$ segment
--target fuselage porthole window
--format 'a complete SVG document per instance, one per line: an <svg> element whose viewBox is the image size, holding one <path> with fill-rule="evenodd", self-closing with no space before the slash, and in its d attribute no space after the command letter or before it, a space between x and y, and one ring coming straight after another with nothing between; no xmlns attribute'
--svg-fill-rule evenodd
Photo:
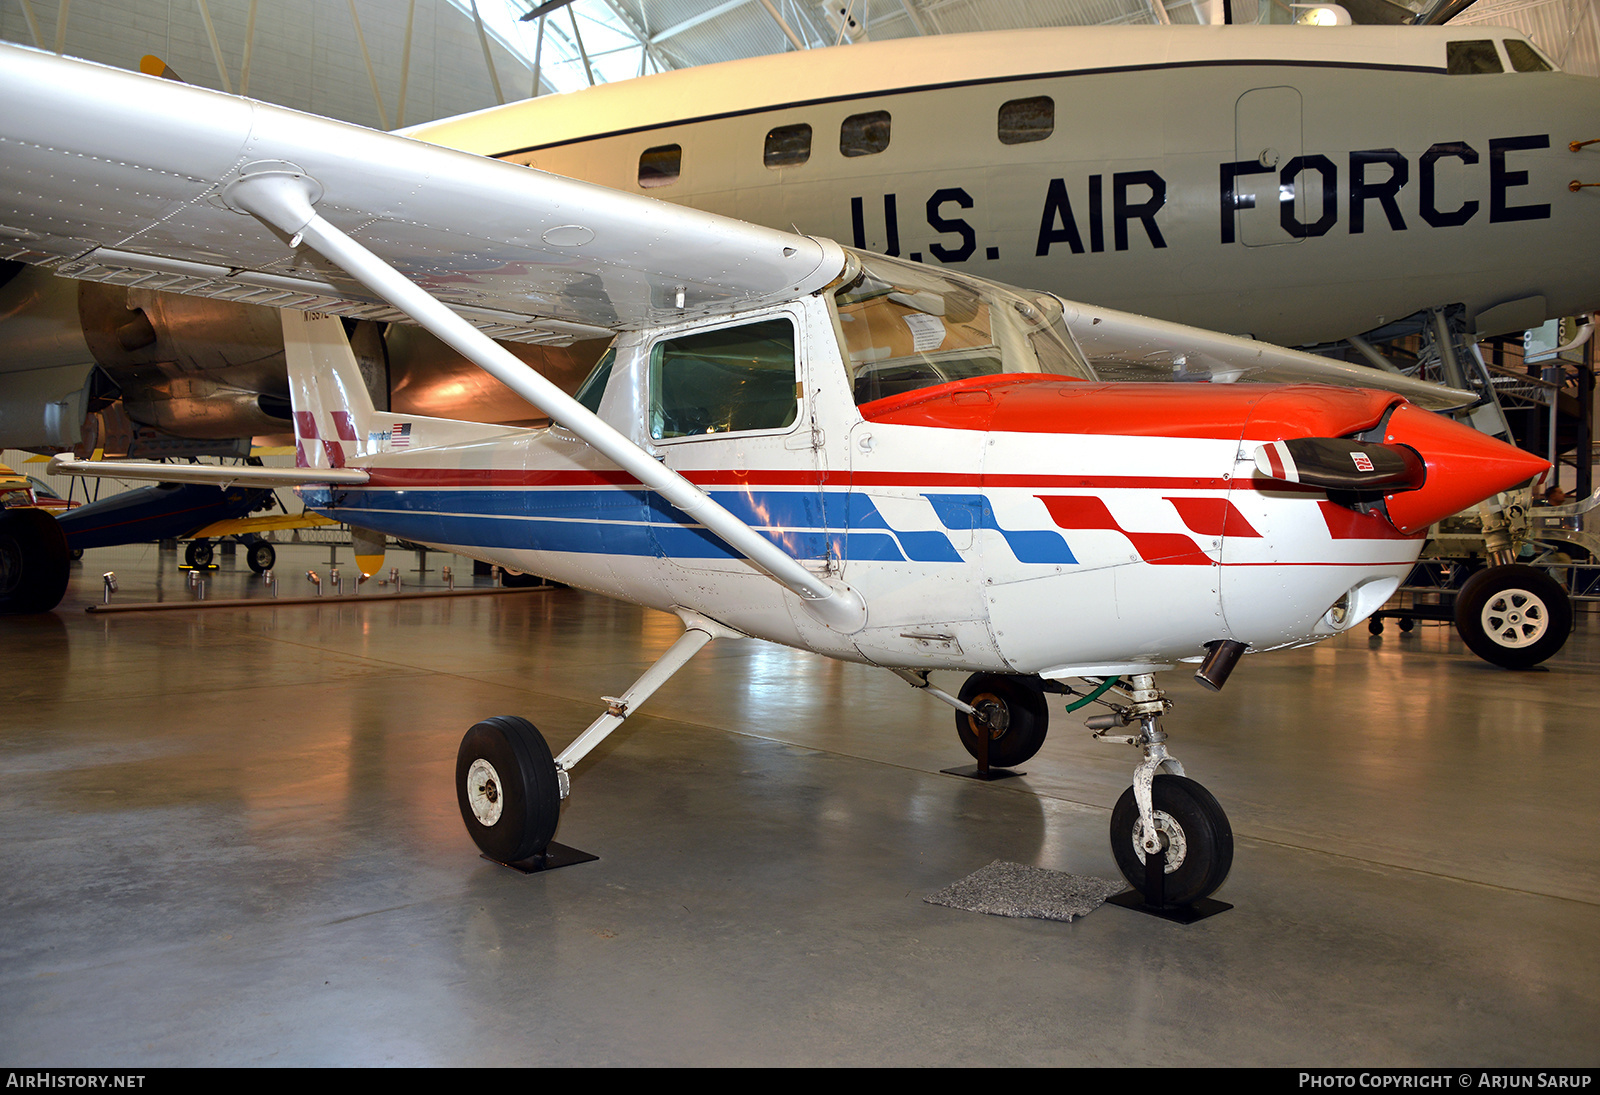
<svg viewBox="0 0 1600 1095"><path fill-rule="evenodd" d="M1045 140L1054 132L1054 102L1050 96L1038 96L1029 98L1010 100L999 108L997 125L999 139L1002 144L1013 145Z"/></svg>
<svg viewBox="0 0 1600 1095"><path fill-rule="evenodd" d="M681 170L682 150L680 145L673 144L647 148L640 156L638 178L640 188L652 188L670 185L678 180Z"/></svg>
<svg viewBox="0 0 1600 1095"><path fill-rule="evenodd" d="M766 134L763 163L767 168L774 168L804 164L809 160L812 142L812 127L808 124L801 123L775 127Z"/></svg>
<svg viewBox="0 0 1600 1095"><path fill-rule="evenodd" d="M889 146L891 117L889 112L881 110L848 116L842 124L840 134L840 151L844 156L852 157L876 154L884 151Z"/></svg>

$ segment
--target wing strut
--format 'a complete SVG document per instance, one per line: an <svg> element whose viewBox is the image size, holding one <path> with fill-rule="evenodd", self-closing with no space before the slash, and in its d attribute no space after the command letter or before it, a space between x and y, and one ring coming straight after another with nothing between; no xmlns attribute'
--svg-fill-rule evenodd
<svg viewBox="0 0 1600 1095"><path fill-rule="evenodd" d="M685 478L661 464L633 442L475 328L366 248L323 219L313 208L322 195L322 185L288 163L273 161L248 166L222 192L227 204L289 235L291 248L306 243L412 319L546 413L555 422L579 436L622 469L709 530L802 599L807 610L826 625L848 634L865 625L866 607L859 594L845 584L814 575L790 555L744 523Z"/></svg>

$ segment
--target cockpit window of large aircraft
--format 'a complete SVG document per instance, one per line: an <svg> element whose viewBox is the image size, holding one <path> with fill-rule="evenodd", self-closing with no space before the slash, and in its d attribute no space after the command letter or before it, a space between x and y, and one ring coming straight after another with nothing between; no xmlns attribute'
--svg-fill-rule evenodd
<svg viewBox="0 0 1600 1095"><path fill-rule="evenodd" d="M1492 40L1459 40L1447 42L1447 70L1450 75L1490 74L1504 72L1498 53Z"/></svg>
<svg viewBox="0 0 1600 1095"><path fill-rule="evenodd" d="M810 158L813 128L808 124L800 123L775 127L766 136L764 150L764 165L769 168L804 164Z"/></svg>
<svg viewBox="0 0 1600 1095"><path fill-rule="evenodd" d="M642 188L652 188L670 185L678 180L681 168L682 149L680 145L674 144L649 148L640 155L638 182Z"/></svg>
<svg viewBox="0 0 1600 1095"><path fill-rule="evenodd" d="M998 135L1002 144L1013 145L1044 140L1054 132L1054 101L1048 95L1008 101L1000 107L998 117Z"/></svg>
<svg viewBox="0 0 1600 1095"><path fill-rule="evenodd" d="M844 156L853 157L881 153L889 146L891 117L889 112L882 110L848 116L841 125L840 138L840 151Z"/></svg>
<svg viewBox="0 0 1600 1095"><path fill-rule="evenodd" d="M1527 42L1516 39L1506 39L1503 43L1512 66L1516 72L1542 72L1553 71L1554 67Z"/></svg>
<svg viewBox="0 0 1600 1095"><path fill-rule="evenodd" d="M851 252L860 272L832 298L845 361L857 404L962 379L1007 373L1040 373L1094 379L1094 374L1065 325L1060 304L1049 294L1033 294L870 253Z"/></svg>

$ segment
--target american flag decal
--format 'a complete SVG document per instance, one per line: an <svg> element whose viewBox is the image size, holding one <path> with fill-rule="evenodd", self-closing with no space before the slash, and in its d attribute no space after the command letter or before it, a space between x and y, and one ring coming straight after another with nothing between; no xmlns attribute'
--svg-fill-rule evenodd
<svg viewBox="0 0 1600 1095"><path fill-rule="evenodd" d="M1358 471L1365 472L1372 472L1374 469L1373 461L1363 452L1352 452L1351 457Z"/></svg>
<svg viewBox="0 0 1600 1095"><path fill-rule="evenodd" d="M392 448L401 448L409 446L411 427L411 423L395 424L390 431L390 440Z"/></svg>

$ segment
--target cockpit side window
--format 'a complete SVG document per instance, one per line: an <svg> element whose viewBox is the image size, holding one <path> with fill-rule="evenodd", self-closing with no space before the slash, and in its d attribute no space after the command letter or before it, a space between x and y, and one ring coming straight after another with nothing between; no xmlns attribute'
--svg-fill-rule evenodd
<svg viewBox="0 0 1600 1095"><path fill-rule="evenodd" d="M1452 75L1490 74L1504 72L1498 53L1492 40L1458 40L1447 42L1447 72Z"/></svg>
<svg viewBox="0 0 1600 1095"><path fill-rule="evenodd" d="M1553 71L1553 66L1546 60L1527 42L1517 39L1504 39L1503 43L1514 71L1519 72L1544 72Z"/></svg>
<svg viewBox="0 0 1600 1095"><path fill-rule="evenodd" d="M650 354L650 436L657 440L733 432L782 429L794 425L799 415L794 322L785 315L736 327L699 332L657 342Z"/></svg>
<svg viewBox="0 0 1600 1095"><path fill-rule="evenodd" d="M954 381L1008 373L1052 374L1093 380L1094 375L1065 326L1059 302L1046 294L1035 295L876 255L853 253L861 264L860 275L832 298L844 355L856 403L861 404Z"/></svg>
<svg viewBox="0 0 1600 1095"><path fill-rule="evenodd" d="M615 347L607 349L576 393L575 400L593 413L598 414L602 398L610 377L615 359Z"/></svg>

